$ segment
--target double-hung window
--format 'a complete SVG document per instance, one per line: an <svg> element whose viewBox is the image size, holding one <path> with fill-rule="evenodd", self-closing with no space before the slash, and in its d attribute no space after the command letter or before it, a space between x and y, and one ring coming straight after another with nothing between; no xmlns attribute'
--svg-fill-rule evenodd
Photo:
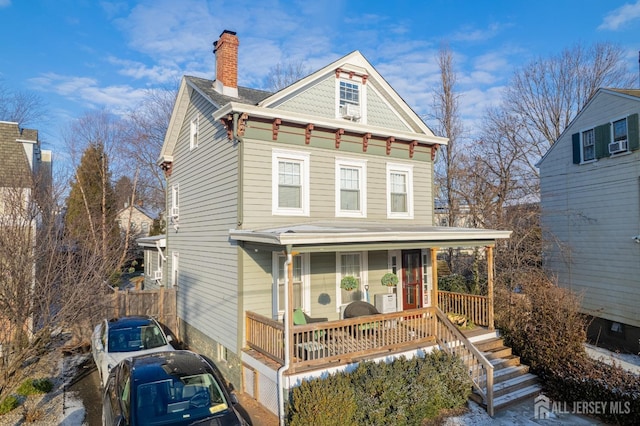
<svg viewBox="0 0 640 426"><path fill-rule="evenodd" d="M386 170L387 180L387 216L390 218L397 218L412 219L414 214L413 209L413 170L411 166L398 164L393 164L389 163Z"/></svg>
<svg viewBox="0 0 640 426"><path fill-rule="evenodd" d="M595 159L595 133L594 129L590 129L582 132L582 161L589 161Z"/></svg>
<svg viewBox="0 0 640 426"><path fill-rule="evenodd" d="M628 119L624 118L613 122L612 129L613 127L613 142L610 144L609 151L612 154L628 151L628 139L627 120Z"/></svg>
<svg viewBox="0 0 640 426"><path fill-rule="evenodd" d="M336 159L336 217L366 217L367 208L366 175L366 161L361 160L343 159Z"/></svg>
<svg viewBox="0 0 640 426"><path fill-rule="evenodd" d="M309 153L303 153L274 150L272 154L272 213L275 215L292 215L305 216L309 215Z"/></svg>
<svg viewBox="0 0 640 426"><path fill-rule="evenodd" d="M199 117L196 116L196 117L191 120L190 125L190 150L192 150L198 147L199 129Z"/></svg>

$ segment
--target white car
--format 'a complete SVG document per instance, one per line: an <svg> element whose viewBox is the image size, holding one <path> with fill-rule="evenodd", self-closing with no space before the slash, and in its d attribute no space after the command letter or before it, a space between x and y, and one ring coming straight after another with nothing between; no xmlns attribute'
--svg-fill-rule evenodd
<svg viewBox="0 0 640 426"><path fill-rule="evenodd" d="M94 328L91 343L93 357L99 373L101 385L105 386L111 369L122 360L126 358L150 353L175 350L171 344L172 338L164 333L162 328L154 318L147 316L130 316L104 320Z"/></svg>

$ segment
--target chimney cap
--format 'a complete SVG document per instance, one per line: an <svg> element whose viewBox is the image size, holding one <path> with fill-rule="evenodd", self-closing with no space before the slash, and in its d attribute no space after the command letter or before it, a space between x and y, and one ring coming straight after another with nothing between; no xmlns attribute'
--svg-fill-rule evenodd
<svg viewBox="0 0 640 426"><path fill-rule="evenodd" d="M218 39L218 40L213 42L214 50L214 54L215 52L215 48L217 48L217 45L220 40L224 34L228 34L232 36L236 36L237 34L237 32L229 30L224 30L220 35Z"/></svg>

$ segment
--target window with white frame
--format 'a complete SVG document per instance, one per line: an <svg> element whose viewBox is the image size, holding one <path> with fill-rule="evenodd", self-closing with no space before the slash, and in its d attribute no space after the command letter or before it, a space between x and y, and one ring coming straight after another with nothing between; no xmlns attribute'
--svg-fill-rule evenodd
<svg viewBox="0 0 640 426"><path fill-rule="evenodd" d="M618 120L613 122L613 142L622 141L627 141L627 118L622 118L624 119Z"/></svg>
<svg viewBox="0 0 640 426"><path fill-rule="evenodd" d="M190 150L192 150L198 147L199 129L199 117L197 116L191 120L190 125Z"/></svg>
<svg viewBox="0 0 640 426"><path fill-rule="evenodd" d="M390 218L399 218L412 219L414 214L413 209L413 175L411 166L398 164L392 164L388 163L386 172L387 178L387 216Z"/></svg>
<svg viewBox="0 0 640 426"><path fill-rule="evenodd" d="M171 271L172 269L171 278L171 285L174 287L178 286L179 282L179 252L173 250L172 254L172 258Z"/></svg>
<svg viewBox="0 0 640 426"><path fill-rule="evenodd" d="M302 153L274 150L272 154L272 213L276 215L290 215L305 216L309 215L309 153Z"/></svg>
<svg viewBox="0 0 640 426"><path fill-rule="evenodd" d="M362 84L359 79L353 78L339 78L336 85L337 117L359 122L366 123L365 113L366 85Z"/></svg>
<svg viewBox="0 0 640 426"><path fill-rule="evenodd" d="M595 159L595 129L590 129L582 132L582 161L589 161Z"/></svg>
<svg viewBox="0 0 640 426"><path fill-rule="evenodd" d="M337 265L337 288L339 299L337 305L338 306L358 300L362 300L363 287L366 283L365 271L366 269L365 260L365 256L363 252L346 252L344 253L337 253L336 263ZM351 291L345 290L340 287L340 282L344 276L353 276L359 284L356 289Z"/></svg>
<svg viewBox="0 0 640 426"><path fill-rule="evenodd" d="M308 311L310 301L308 280L309 254L300 254L292 256L293 263L292 268L293 278L292 282L293 296L293 306L289 308L292 311L297 308L301 308L306 311ZM274 305L277 311L277 317L282 318L285 306L285 278L288 272L285 267L286 256L280 254L274 253L274 263L273 270L278 273L274 275L274 280L276 284L274 290Z"/></svg>
<svg viewBox="0 0 640 426"><path fill-rule="evenodd" d="M173 186L172 184L171 195L171 217L175 219L179 218L179 186L178 184L174 184Z"/></svg>
<svg viewBox="0 0 640 426"><path fill-rule="evenodd" d="M349 159L336 159L336 217L366 217L367 213L367 204L366 179L367 175L366 168L366 161Z"/></svg>

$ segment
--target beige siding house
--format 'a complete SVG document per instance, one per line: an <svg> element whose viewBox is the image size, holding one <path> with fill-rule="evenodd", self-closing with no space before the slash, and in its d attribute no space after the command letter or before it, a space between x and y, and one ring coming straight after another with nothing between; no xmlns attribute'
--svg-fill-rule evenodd
<svg viewBox="0 0 640 426"><path fill-rule="evenodd" d="M600 89L549 150L540 162L542 221L546 243L545 258L547 269L558 278L559 285L569 288L583 296L582 310L596 318L590 328L590 337L602 344L616 346L638 353L640 334L640 226L640 161L639 136L640 90Z"/></svg>
<svg viewBox="0 0 640 426"><path fill-rule="evenodd" d="M180 334L189 347L215 358L228 379L275 413L282 414L284 391L305 378L342 368L360 360L415 354L432 346L447 333L458 333L437 307L442 296L437 290L436 251L443 247L476 246L485 249L489 263L496 240L509 237L509 231L433 227L433 162L439 147L448 141L435 135L364 57L356 50L274 94L238 86L238 36L226 30L215 44L216 80L187 76L183 77L159 161L167 179L167 235L162 277L157 284L176 287ZM378 308L390 331L380 329L380 341L355 339L346 329L362 329L364 319L344 316L346 305L367 300ZM492 295L471 300L485 316L474 320L493 331ZM310 318L321 318L325 321L311 325L294 324L293 309L300 309ZM395 288L382 286L381 277L388 272L396 273L400 282ZM357 284L352 292L340 288L343 277L354 276ZM479 382L485 383L490 365L476 369L486 375ZM415 320L415 328L403 328Z"/></svg>

